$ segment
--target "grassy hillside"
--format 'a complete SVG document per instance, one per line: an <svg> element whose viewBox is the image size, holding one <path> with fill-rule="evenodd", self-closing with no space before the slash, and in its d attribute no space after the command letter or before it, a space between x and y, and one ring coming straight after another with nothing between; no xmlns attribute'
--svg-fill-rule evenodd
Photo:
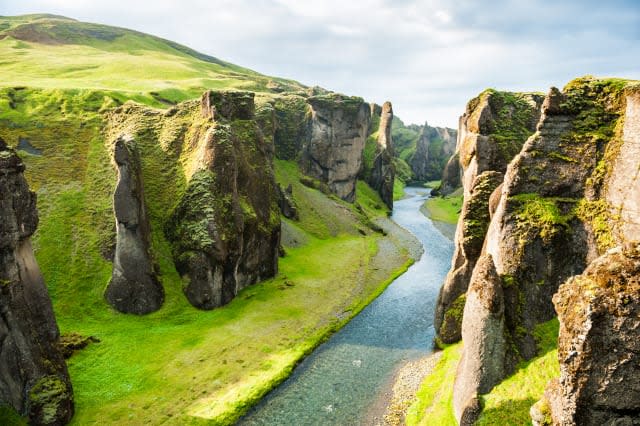
<svg viewBox="0 0 640 426"><path fill-rule="evenodd" d="M283 242L287 255L280 260L280 273L275 278L246 289L229 305L206 313L191 307L182 293L182 282L173 264L170 248L163 232L165 215L179 199L177 192L185 188L182 152L173 142L194 118L129 104L125 108L150 130L137 134L151 231L152 249L166 293L165 305L156 313L142 317L119 314L108 306L101 296L111 275L110 251L114 242L114 221L111 200L116 174L106 145L116 129L108 118L114 108L131 100L166 110L175 101L199 96L205 88L242 88L264 93L304 90L298 83L267 77L157 38L127 30L73 21L65 18L37 15L0 19L0 72L0 136L17 149L27 165L26 177L32 189L37 192L40 226L33 239L35 252L50 292L61 331L96 336L100 341L73 356L68 362L76 399L76 414L72 424L162 424L231 423L253 402L286 377L298 360L354 315L412 262L400 243L373 230L372 220L388 216L383 203L369 187L359 181L356 206L302 185L295 162L276 161L276 176L284 186L291 184L300 210L300 222L283 221ZM133 129L137 124L121 121L120 125ZM2 422L11 423L0 410Z"/></svg>
<svg viewBox="0 0 640 426"><path fill-rule="evenodd" d="M120 28L80 22L67 18L50 15L26 15L15 17L0 17L0 67L3 77L0 85L7 87L18 87L23 86L56 89L71 89L84 88L124 92L127 98L133 98L148 104L159 106L199 96L206 89L231 88L261 92L299 91L306 88L293 81L266 76L203 54L173 42L138 32Z"/></svg>

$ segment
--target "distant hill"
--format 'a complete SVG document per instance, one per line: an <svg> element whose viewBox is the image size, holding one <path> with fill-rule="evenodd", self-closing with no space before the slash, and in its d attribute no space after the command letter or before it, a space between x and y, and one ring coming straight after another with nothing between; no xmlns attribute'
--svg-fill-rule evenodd
<svg viewBox="0 0 640 426"><path fill-rule="evenodd" d="M294 81L264 75L201 53L171 41L132 30L104 25L81 22L61 16L42 14L0 18L0 68L2 72L2 85L6 87L25 86L41 88L77 89L82 88L127 92L129 98L137 98L146 103L172 103L199 96L204 89L230 88L270 93L302 91L308 88Z"/></svg>

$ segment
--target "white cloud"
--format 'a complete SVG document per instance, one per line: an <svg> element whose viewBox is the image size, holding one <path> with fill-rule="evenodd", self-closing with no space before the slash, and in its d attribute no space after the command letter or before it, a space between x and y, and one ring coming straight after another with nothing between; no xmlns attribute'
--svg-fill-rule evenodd
<svg viewBox="0 0 640 426"><path fill-rule="evenodd" d="M157 0L152 3L118 0L103 2L75 0L24 0L4 4L7 0L0 0L0 14L7 15L36 12L58 13L82 20L126 27L171 39L217 57L268 74L292 78L309 85L318 85L378 102L391 100L398 115L408 122L457 126L457 117L464 109L466 101L487 87L517 90L546 90L551 85L563 85L571 78L589 73L640 78L640 10L634 0L611 0L605 3L592 0L534 0L526 2L514 0L496 0L490 3L471 0L318 0L314 1L280 0Z"/></svg>

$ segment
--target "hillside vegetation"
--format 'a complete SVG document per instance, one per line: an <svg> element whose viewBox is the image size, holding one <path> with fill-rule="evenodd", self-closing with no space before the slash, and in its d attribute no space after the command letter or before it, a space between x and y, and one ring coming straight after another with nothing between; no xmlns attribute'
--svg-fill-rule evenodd
<svg viewBox="0 0 640 426"><path fill-rule="evenodd" d="M119 314L103 300L103 291L111 276L110 256L114 242L114 220L111 199L117 176L106 144L113 136L106 120L115 107L133 100L155 108L149 114L163 115L177 101L199 96L205 88L230 88L257 91L259 99L307 89L297 83L270 77L203 55L171 42L137 32L45 15L0 18L0 49L3 80L0 87L0 137L18 150L27 167L26 177L32 190L37 191L40 225L32 243L51 296L61 332L92 336L99 340L68 359L77 409L72 423L152 424L231 423L249 406L287 376L300 359L367 304L413 261L398 238L384 236L374 221L388 223L385 205L367 185L358 181L358 200L354 205L299 183L302 177L295 162L275 160L276 180L285 187L291 184L300 215L298 223L283 219L283 245L287 255L280 259L280 272L276 277L245 289L229 305L207 312L191 307L182 293L183 282L173 264L170 245L164 233L166 212L178 202L174 192L184 190L186 182L173 179L177 170L188 165L164 160L175 147L162 145L180 132L180 116L173 117L177 126L155 140L153 131L138 137L151 232L151 246L166 295L161 310L143 317ZM141 107L129 103L125 108L143 111Z"/></svg>

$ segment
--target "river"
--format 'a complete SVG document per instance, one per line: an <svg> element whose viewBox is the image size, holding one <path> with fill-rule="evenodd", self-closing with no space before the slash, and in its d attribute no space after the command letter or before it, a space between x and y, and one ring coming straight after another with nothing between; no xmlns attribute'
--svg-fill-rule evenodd
<svg viewBox="0 0 640 426"><path fill-rule="evenodd" d="M424 247L423 256L402 275L392 282L383 293L326 342L320 346L297 367L289 378L270 393L240 421L239 425L357 425L366 424L367 413L388 385L395 370L407 361L422 357L432 351L434 309L439 289L449 268L454 244L439 232L429 219L418 210L428 196L428 189L407 187L406 192L410 197L394 203L392 219L417 237Z"/></svg>

